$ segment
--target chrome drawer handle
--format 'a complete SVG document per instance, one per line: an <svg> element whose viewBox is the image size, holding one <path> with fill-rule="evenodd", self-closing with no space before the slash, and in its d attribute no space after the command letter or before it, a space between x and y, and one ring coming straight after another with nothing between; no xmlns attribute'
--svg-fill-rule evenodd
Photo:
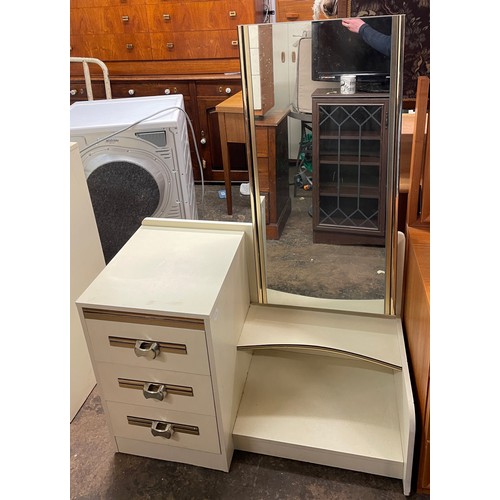
<svg viewBox="0 0 500 500"><path fill-rule="evenodd" d="M167 387L163 384L158 384L149 382L145 382L143 388L143 394L146 399L156 399L162 402L167 393Z"/></svg>
<svg viewBox="0 0 500 500"><path fill-rule="evenodd" d="M152 342L140 340L137 340L135 344L134 351L137 357L146 357L150 359L155 359L161 351L157 342Z"/></svg>
<svg viewBox="0 0 500 500"><path fill-rule="evenodd" d="M169 423L160 421L153 421L151 425L151 432L153 436L157 436L162 437L169 439L173 436L174 432L173 424Z"/></svg>
<svg viewBox="0 0 500 500"><path fill-rule="evenodd" d="M127 22L129 21L129 16L125 15L126 16L122 16L122 22L126 23Z"/></svg>

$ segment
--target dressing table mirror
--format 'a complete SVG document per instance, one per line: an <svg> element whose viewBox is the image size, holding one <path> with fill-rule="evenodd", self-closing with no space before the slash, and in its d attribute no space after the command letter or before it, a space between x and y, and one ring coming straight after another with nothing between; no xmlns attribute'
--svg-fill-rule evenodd
<svg viewBox="0 0 500 500"><path fill-rule="evenodd" d="M335 32L345 33L346 43L363 43L359 35L348 31L339 19L239 26L239 37L247 160L249 175L260 303L396 316L398 309L398 243L401 238L397 230L399 144L402 106L402 66L404 31L404 15L366 17L377 22L391 35L391 55L385 58L388 75L383 75L383 86L374 69L363 70L363 61L349 61L357 67L347 67L345 62L327 61L335 51L328 44L329 37L336 44ZM262 124L268 120L276 121L276 173L271 179L262 163ZM274 277L281 273L282 253L276 251L279 245L291 245L287 259L295 261L296 274L286 286L276 286ZM345 95L340 93L340 74L356 70L358 88L353 95ZM268 238L270 215L274 218L278 238ZM337 70L322 80L316 72L330 66ZM255 201L265 197L264 209ZM294 219L293 230L287 228ZM269 192L274 192L274 199L270 199ZM355 49L345 45L342 50Z"/></svg>

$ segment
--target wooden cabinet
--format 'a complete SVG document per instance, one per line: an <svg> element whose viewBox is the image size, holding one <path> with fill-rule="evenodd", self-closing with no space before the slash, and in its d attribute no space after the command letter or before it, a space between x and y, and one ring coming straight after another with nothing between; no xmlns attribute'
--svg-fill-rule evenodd
<svg viewBox="0 0 500 500"><path fill-rule="evenodd" d="M385 209L387 146L387 130L389 98L387 94L362 94L348 95L334 94L327 89L318 89L312 94L313 147L313 238L315 243L356 244L376 244L383 245L385 240Z"/></svg>
<svg viewBox="0 0 500 500"><path fill-rule="evenodd" d="M418 464L417 492L430 493L430 232L429 228L407 227L407 238L408 246L405 281L404 324L410 364L416 390L416 401L419 429L417 449L419 452L416 457Z"/></svg>
<svg viewBox="0 0 500 500"><path fill-rule="evenodd" d="M221 59L239 59L237 28L238 24L249 24L261 22L263 18L263 1L250 3L239 0L168 0L73 0L71 4L70 17L71 56L98 58L106 62L127 60L142 61Z"/></svg>
<svg viewBox="0 0 500 500"><path fill-rule="evenodd" d="M187 231L183 228L165 227L160 219L144 223L115 257L112 264L104 269L78 300L77 304L107 420L117 451L132 454L228 471L234 449L232 431L244 382L246 353L237 353L236 346L250 303L247 269L244 246L245 234L241 231ZM186 279L186 268L195 274L195 281ZM198 251L217 248L217 259L213 259L213 251Z"/></svg>

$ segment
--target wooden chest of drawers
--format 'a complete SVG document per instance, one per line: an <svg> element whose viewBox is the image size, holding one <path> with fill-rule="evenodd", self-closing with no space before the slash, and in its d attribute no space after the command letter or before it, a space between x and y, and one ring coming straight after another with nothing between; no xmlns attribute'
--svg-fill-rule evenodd
<svg viewBox="0 0 500 500"><path fill-rule="evenodd" d="M235 373L237 365L245 368L246 353L237 353L236 346L249 306L248 276L244 255L244 234L240 231L190 231L169 227L164 219L147 219L141 227L76 302L78 308L104 408L117 451L228 471L233 451L232 430L244 381L243 377ZM217 248L217 259L212 258L213 248Z"/></svg>

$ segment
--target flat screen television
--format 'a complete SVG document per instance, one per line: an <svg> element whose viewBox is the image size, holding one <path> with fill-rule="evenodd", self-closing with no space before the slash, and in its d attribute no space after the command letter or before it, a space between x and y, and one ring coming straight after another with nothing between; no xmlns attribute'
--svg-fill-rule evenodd
<svg viewBox="0 0 500 500"><path fill-rule="evenodd" d="M363 41L360 35L349 31L346 27L342 26L342 19L313 21L311 34L312 40L312 81L337 81L342 74L353 74L359 76L358 81L376 82L380 83L386 80L388 85L390 73L390 56L386 56L379 52ZM370 16L362 17L364 21L378 31L386 35L391 35L392 16Z"/></svg>

